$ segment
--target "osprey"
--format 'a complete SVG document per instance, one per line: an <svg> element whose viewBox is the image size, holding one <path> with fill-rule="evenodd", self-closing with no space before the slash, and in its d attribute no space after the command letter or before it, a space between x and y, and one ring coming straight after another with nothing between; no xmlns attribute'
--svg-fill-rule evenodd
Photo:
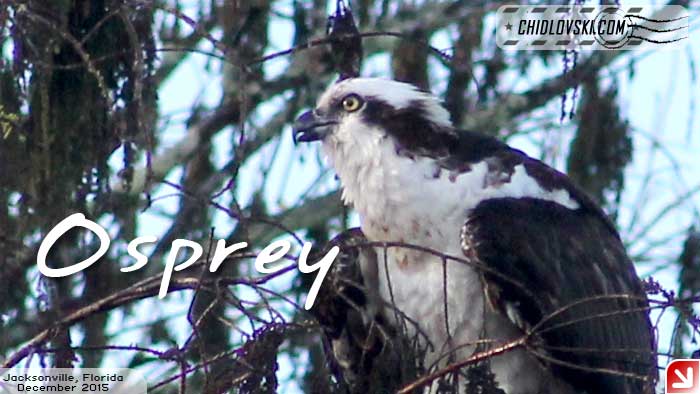
<svg viewBox="0 0 700 394"><path fill-rule="evenodd" d="M295 142L322 141L322 149L341 180L343 201L357 210L365 238L375 242L390 242L393 247L377 247L374 267L362 267L362 272L374 273L372 294L379 298L381 313L395 326L416 337L426 350L423 366L435 369L467 358L478 352L524 338L522 345L487 359L499 387L508 394L573 393L604 394L652 393L656 377L655 343L643 287L611 221L593 201L561 173L494 138L454 127L447 112L433 95L403 82L371 78L350 78L331 85L319 99L315 109L299 116L294 127ZM455 377L459 388L466 387L463 375ZM430 391L437 391L436 381Z"/></svg>

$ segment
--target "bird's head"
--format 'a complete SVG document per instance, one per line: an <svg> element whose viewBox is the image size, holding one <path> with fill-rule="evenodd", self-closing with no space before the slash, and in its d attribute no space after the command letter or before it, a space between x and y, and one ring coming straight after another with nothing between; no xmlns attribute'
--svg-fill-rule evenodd
<svg viewBox="0 0 700 394"><path fill-rule="evenodd" d="M455 134L447 112L433 95L423 91L413 85L397 81L375 78L349 78L333 84L318 99L315 109L306 112L297 119L294 126L294 142L323 141L325 147L332 152L340 148L353 149L388 139L401 149L412 150L421 148L426 142Z"/></svg>

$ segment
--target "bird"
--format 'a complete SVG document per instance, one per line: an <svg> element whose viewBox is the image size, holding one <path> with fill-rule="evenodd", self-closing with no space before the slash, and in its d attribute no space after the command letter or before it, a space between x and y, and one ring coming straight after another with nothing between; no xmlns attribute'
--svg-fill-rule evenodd
<svg viewBox="0 0 700 394"><path fill-rule="evenodd" d="M386 320L424 348L421 364L426 371L439 371L490 349L499 349L490 358L475 358L487 363L499 388L508 394L651 394L657 380L654 331L648 314L649 304L641 281L615 227L604 211L563 173L491 136L455 127L438 97L409 83L389 79L356 77L335 81L319 96L315 108L300 115L293 124L294 143L320 141L323 153L340 181L343 202L358 213L362 235L376 246L373 267L362 267L362 272L373 272L369 294ZM443 392L445 384L462 393L469 376L462 370L450 378L428 382L427 392Z"/></svg>

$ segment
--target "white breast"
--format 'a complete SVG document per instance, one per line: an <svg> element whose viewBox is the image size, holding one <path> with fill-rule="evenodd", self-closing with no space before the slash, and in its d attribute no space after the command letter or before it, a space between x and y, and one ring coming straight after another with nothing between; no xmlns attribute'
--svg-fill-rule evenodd
<svg viewBox="0 0 700 394"><path fill-rule="evenodd" d="M371 241L401 242L432 249L446 255L461 257L460 232L470 210L486 198L529 196L555 201L570 208L579 207L566 191L547 192L519 166L511 176L510 182L492 186L487 181L488 166L484 163L475 164L469 172L454 175L441 168L430 158L410 159L396 154L393 141L378 131L346 123L353 131L339 130L324 141L324 150L338 173L342 184L344 201L353 205L360 215L362 230ZM392 247L387 250L386 258L379 250L380 293L388 305L386 311L388 317L400 317L396 310L404 314L410 322L399 319L409 335L418 335L423 345L431 347L426 355L426 368L436 362L443 366L450 360L441 358L447 349L463 346L455 355L456 359L464 359L473 353L476 347L464 345L474 344L482 335L485 328L492 330L487 336L513 336L514 327L485 327L485 314L493 313L485 309L482 285L476 269L453 260L445 266L443 257L410 249ZM521 356L509 357L494 364L494 372L504 388L517 372L522 375L525 359ZM507 393L519 393L532 383ZM524 379L531 380L538 375L533 372ZM411 322L417 323L421 328L417 330Z"/></svg>

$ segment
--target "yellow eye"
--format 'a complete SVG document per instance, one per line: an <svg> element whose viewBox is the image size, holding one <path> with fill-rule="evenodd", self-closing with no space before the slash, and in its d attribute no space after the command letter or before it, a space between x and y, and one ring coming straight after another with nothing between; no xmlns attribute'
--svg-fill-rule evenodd
<svg viewBox="0 0 700 394"><path fill-rule="evenodd" d="M352 112L356 111L361 108L361 107L363 103L360 97L354 94L351 94L347 96L342 100L342 106L344 110L348 112Z"/></svg>

